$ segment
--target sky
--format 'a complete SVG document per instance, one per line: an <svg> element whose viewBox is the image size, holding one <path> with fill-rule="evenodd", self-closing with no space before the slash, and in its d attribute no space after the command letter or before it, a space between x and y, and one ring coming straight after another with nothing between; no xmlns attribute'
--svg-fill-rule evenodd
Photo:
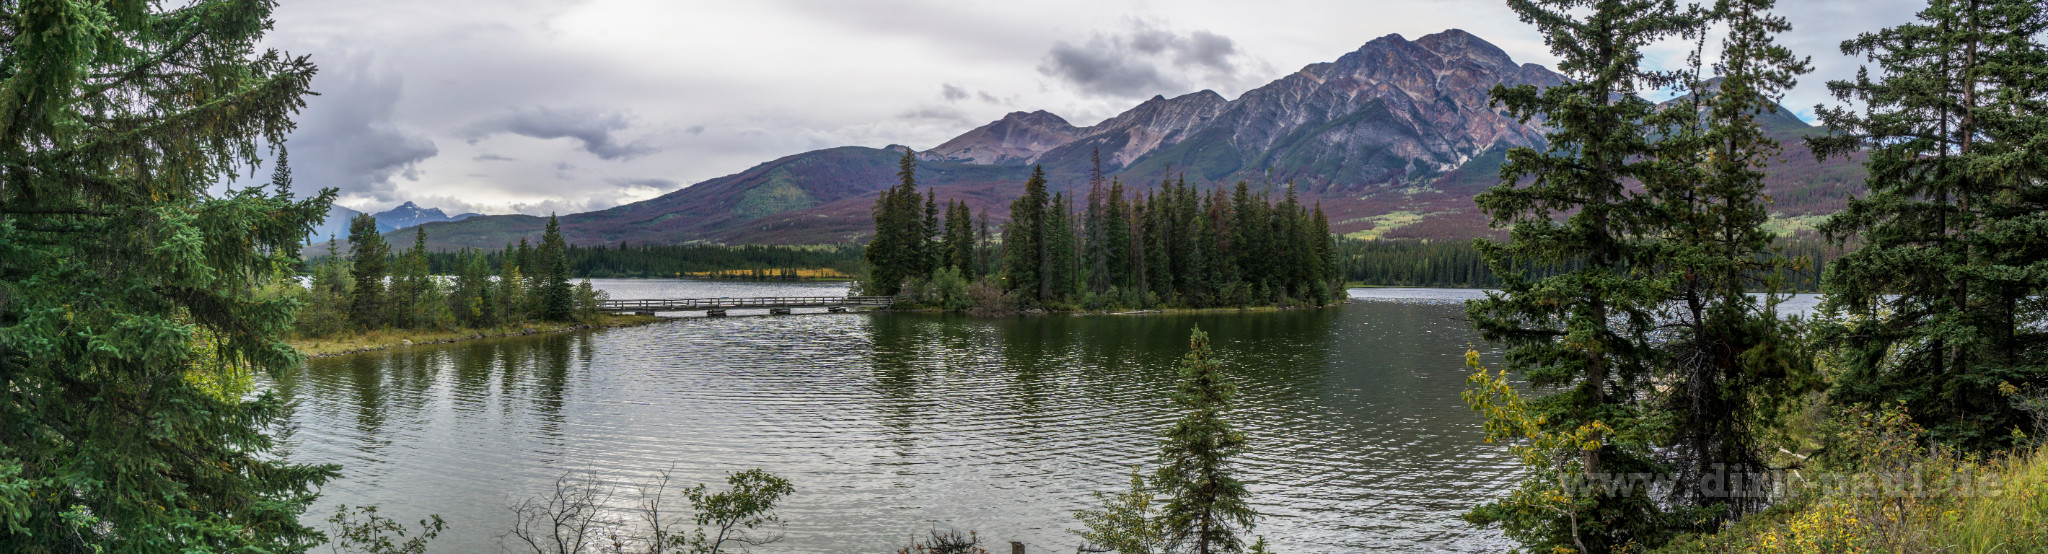
<svg viewBox="0 0 2048 554"><path fill-rule="evenodd" d="M409 201L453 213L576 213L643 200L785 156L835 146L927 148L1014 111L1050 110L1078 126L1091 125L1155 95L1176 96L1209 88L1231 98L1313 63L1331 61L1377 37L1395 33L1413 39L1450 28L1461 28L1501 47L1517 61L1554 65L1543 38L1498 0L1230 1L1210 0L863 0L859 1L535 0L282 0L265 46L311 57L320 69L288 145L296 186L339 188L341 205L376 212ZM1819 103L1834 104L1823 82L1853 76L1862 60L1839 54L1838 43L1859 33L1910 21L1921 3L1898 0L1788 0L1778 9L1795 27L1779 41L1811 59L1814 68L1783 103L1806 118ZM1647 52L1650 65L1676 68L1692 45L1673 43Z"/></svg>

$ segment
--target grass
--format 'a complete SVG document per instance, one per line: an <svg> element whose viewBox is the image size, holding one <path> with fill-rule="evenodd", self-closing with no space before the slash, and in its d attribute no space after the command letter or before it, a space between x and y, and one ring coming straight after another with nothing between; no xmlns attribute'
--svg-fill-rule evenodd
<svg viewBox="0 0 2048 554"><path fill-rule="evenodd" d="M401 347L411 345L447 343L486 338L600 328L627 327L651 323L660 319L653 316L602 314L583 322L555 323L535 322L521 325L445 330L417 330L383 329L324 337L298 338L287 340L291 346L307 356L316 358Z"/></svg>
<svg viewBox="0 0 2048 554"><path fill-rule="evenodd" d="M1668 553L1742 552L1749 553L1900 552L1949 552L1990 554L2048 552L2048 448L2036 447L1987 460L1910 448L1894 450L1883 463L1864 468L1868 476L1897 478L1904 475L1908 480L1861 487L1827 487L1742 520L1716 534L1684 538L1659 550ZM1906 483L1909 493L1889 491L1882 487Z"/></svg>
<svg viewBox="0 0 2048 554"><path fill-rule="evenodd" d="M1390 213L1345 221L1344 224L1355 223L1362 220L1369 221L1373 224L1370 228L1346 234L1347 238L1367 240L1377 240L1389 231L1419 222L1429 215L1412 211L1398 211Z"/></svg>
<svg viewBox="0 0 2048 554"><path fill-rule="evenodd" d="M1799 231L1811 231L1816 230L1818 225L1831 216L1823 215L1782 216L1773 214L1767 222L1762 225L1764 229L1780 235L1790 235Z"/></svg>
<svg viewBox="0 0 2048 554"><path fill-rule="evenodd" d="M832 268L770 268L768 269L735 269L684 273L686 276L705 279L780 279L786 274L800 280L850 280L853 276Z"/></svg>

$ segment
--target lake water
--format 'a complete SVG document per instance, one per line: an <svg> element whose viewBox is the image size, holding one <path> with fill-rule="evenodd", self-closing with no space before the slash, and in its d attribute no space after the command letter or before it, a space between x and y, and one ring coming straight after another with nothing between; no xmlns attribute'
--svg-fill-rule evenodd
<svg viewBox="0 0 2048 554"><path fill-rule="evenodd" d="M1241 467L1255 508L1264 514L1256 530L1283 551L1497 551L1509 546L1497 532L1473 529L1456 516L1511 484L1515 464L1500 447L1481 444L1480 419L1461 404L1465 350L1480 342L1464 320L1461 302L1476 291L1433 289L1353 289L1354 303L1331 309L1189 315L1047 316L992 320L929 314L849 314L677 319L639 327L416 347L315 360L269 384L298 405L282 445L291 460L345 466L307 520L325 518L337 503L380 505L384 514L406 521L438 513L453 527L435 544L438 552L494 551L513 520L507 508L571 471L630 488L671 467L677 483L722 485L726 473L759 467L793 481L797 492L782 504L786 538L763 552L893 552L929 529L972 530L997 545L1021 540L1034 552L1072 552L1079 543L1070 511L1095 506L1090 491L1122 491L1132 464L1150 464L1161 431L1175 416L1168 398L1191 328L1204 328L1241 393L1234 421L1252 440ZM844 284L595 280L616 298L843 295ZM623 512L638 501L629 493L613 502Z"/></svg>

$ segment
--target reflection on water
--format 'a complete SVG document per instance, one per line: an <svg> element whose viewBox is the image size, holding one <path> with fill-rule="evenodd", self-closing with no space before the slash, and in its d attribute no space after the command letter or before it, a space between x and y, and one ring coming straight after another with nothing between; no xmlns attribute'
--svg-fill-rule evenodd
<svg viewBox="0 0 2048 554"><path fill-rule="evenodd" d="M505 507L571 469L629 485L673 465L679 483L720 482L726 472L759 467L790 479L798 488L783 510L789 537L768 552L890 552L929 528L975 530L985 539L1024 541L1035 551L1070 551L1076 544L1070 512L1093 503L1087 492L1122 488L1130 465L1150 461L1160 430L1169 423L1173 368L1194 325L1206 329L1243 395L1236 419L1254 442L1244 464L1256 508L1267 514L1257 531L1288 551L1423 550L1489 551L1505 546L1497 533L1472 530L1455 517L1474 503L1501 492L1514 465L1499 449L1480 444L1477 418L1460 404L1463 350L1475 341L1456 304L1375 301L1322 310L1177 316L1052 316L996 320L920 314L834 315L677 320L636 328L468 342L316 360L272 385L299 405L286 445L294 461L344 463L344 477L326 489L317 517L337 503L374 503L401 520L438 512L454 527L438 545L451 551L493 550L511 520Z"/></svg>

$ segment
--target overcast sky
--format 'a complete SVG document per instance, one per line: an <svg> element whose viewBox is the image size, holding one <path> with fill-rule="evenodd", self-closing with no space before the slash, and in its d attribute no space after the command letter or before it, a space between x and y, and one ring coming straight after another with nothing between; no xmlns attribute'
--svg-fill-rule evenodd
<svg viewBox="0 0 2048 554"><path fill-rule="evenodd" d="M1013 111L1049 110L1083 127L1152 97L1212 89L1230 98L1312 63L1330 61L1376 37L1396 33L1411 39L1459 27L1501 47L1517 61L1551 65L1554 59L1535 33L1498 0L1243 1L1045 0L723 1L585 0L282 0L268 46L312 57L321 70L289 145L298 186L340 188L342 205L376 212L408 200L454 212L569 214L641 200L790 154L841 145L929 147ZM1920 3L1898 0L1791 0L1781 10L1796 28L1780 41L1813 59L1815 68L1785 104L1804 116L1827 98L1824 80L1852 76L1860 61L1839 55L1837 43L1857 33L1909 21ZM1654 64L1675 65L1683 60L1681 44L1652 52Z"/></svg>

